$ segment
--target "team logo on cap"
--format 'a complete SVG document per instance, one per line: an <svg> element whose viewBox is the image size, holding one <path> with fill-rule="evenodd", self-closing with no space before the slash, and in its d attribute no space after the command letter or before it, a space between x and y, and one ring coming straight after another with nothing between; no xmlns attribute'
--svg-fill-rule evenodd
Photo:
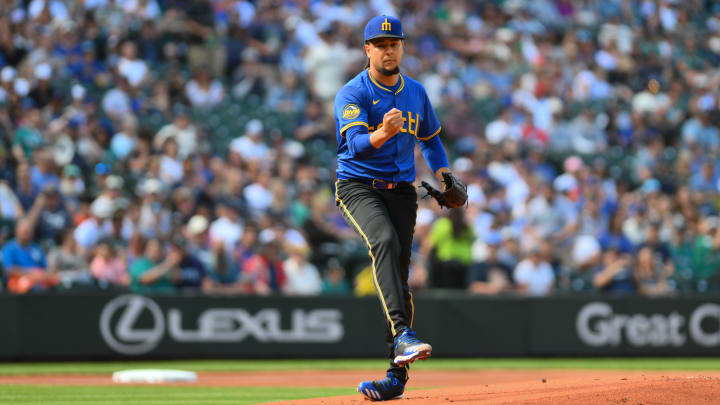
<svg viewBox="0 0 720 405"><path fill-rule="evenodd" d="M386 17L383 23L382 22L381 29L384 31L391 31L391 23L387 21L389 20Z"/></svg>
<svg viewBox="0 0 720 405"><path fill-rule="evenodd" d="M360 113L360 108L355 104L349 104L344 107L342 115L344 119L354 119L358 117Z"/></svg>

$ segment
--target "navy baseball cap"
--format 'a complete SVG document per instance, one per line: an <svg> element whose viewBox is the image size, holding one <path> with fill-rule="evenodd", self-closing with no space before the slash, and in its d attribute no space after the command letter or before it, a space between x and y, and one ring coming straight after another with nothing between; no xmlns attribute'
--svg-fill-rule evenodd
<svg viewBox="0 0 720 405"><path fill-rule="evenodd" d="M366 42L373 39L382 38L395 38L404 39L402 27L400 20L394 17L385 15L380 15L369 20L365 28L364 35L364 41Z"/></svg>

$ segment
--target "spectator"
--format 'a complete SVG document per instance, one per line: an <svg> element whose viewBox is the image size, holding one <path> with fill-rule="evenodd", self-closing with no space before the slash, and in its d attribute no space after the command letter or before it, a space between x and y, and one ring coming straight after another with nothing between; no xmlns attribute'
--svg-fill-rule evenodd
<svg viewBox="0 0 720 405"><path fill-rule="evenodd" d="M75 286L90 286L94 281L89 269L87 262L81 252L75 239L71 228L66 228L59 237L59 246L53 248L48 255L48 268L49 272L58 276L59 284L66 288L71 288Z"/></svg>
<svg viewBox="0 0 720 405"><path fill-rule="evenodd" d="M51 185L55 187L59 186L60 181L59 177L55 174L56 168L52 157L48 149L36 149L34 152L34 157L36 164L31 167L31 179L34 189L39 190L44 190L46 186Z"/></svg>
<svg viewBox="0 0 720 405"><path fill-rule="evenodd" d="M109 240L105 239L100 241L95 249L94 256L90 263L90 269L91 273L101 287L106 288L110 287L115 288L123 288L129 286L130 280L127 270L127 261L124 252L119 251Z"/></svg>
<svg viewBox="0 0 720 405"><path fill-rule="evenodd" d="M33 242L33 227L30 221L24 219L17 222L15 230L16 238L4 245L2 249L2 261L5 273L8 278L8 290L12 293L22 294L31 291L44 291L53 287L58 281L57 276L47 271L47 265L45 255L41 248Z"/></svg>
<svg viewBox="0 0 720 405"><path fill-rule="evenodd" d="M326 101L333 99L338 90L342 87L345 76L346 67L354 60L359 62L362 58L348 49L347 45L341 42L331 26L325 26L320 31L320 41L314 44L309 50L305 56L304 62L306 71L310 73L311 88L314 94Z"/></svg>
<svg viewBox="0 0 720 405"><path fill-rule="evenodd" d="M33 151L42 145L46 142L41 133L41 129L42 117L38 108L29 108L23 112L20 125L15 132L13 146L13 156L20 162L24 162L29 159Z"/></svg>
<svg viewBox="0 0 720 405"><path fill-rule="evenodd" d="M614 245L604 252L601 265L594 271L593 284L597 289L610 294L626 294L634 292L636 288L631 267L631 262L628 254L620 251Z"/></svg>
<svg viewBox="0 0 720 405"><path fill-rule="evenodd" d="M15 193L19 200L22 208L25 211L29 211L33 204L36 197L40 191L32 183L30 166L26 163L19 163L16 172L16 180L17 188Z"/></svg>
<svg viewBox="0 0 720 405"><path fill-rule="evenodd" d="M351 290L350 286L345 276L345 272L341 266L338 260L333 258L328 261L328 265L325 271L325 275L322 282L322 293L325 295L347 295Z"/></svg>
<svg viewBox="0 0 720 405"><path fill-rule="evenodd" d="M706 217L694 221L690 226L695 229L692 233L694 237L691 243L691 260L690 264L692 271L692 281L695 285L695 289L701 292L712 291L716 289L718 284L717 275L720 268L720 256L718 252L720 249L720 229L719 222L717 217Z"/></svg>
<svg viewBox="0 0 720 405"><path fill-rule="evenodd" d="M74 232L74 236L79 246L85 254L89 253L96 244L103 238L110 235L112 227L111 223L107 221L113 214L114 208L109 201L102 199L98 199L91 204L90 209L90 216L78 225Z"/></svg>
<svg viewBox="0 0 720 405"><path fill-rule="evenodd" d="M306 260L309 254L309 247L303 243L298 244L288 244L285 250L288 252L289 256L283 263L283 268L287 277L287 281L284 287L284 293L291 295L319 295L322 289L323 283L317 268Z"/></svg>
<svg viewBox="0 0 720 405"><path fill-rule="evenodd" d="M183 167L178 154L179 153L177 141L172 137L165 140L162 145L162 156L160 157L159 168L159 179L166 185L171 187L176 185L183 177Z"/></svg>
<svg viewBox="0 0 720 405"><path fill-rule="evenodd" d="M472 244L474 240L474 235L472 230L465 219L463 210L450 210L448 217L441 218L436 221L430 233L428 241L433 251L434 259L431 259L430 272L433 286L440 288L446 288L463 289L467 287L468 270L472 260Z"/></svg>
<svg viewBox="0 0 720 405"><path fill-rule="evenodd" d="M240 208L234 199L227 197L219 200L217 207L217 219L210 224L209 235L211 243L220 242L224 245L225 249L229 252L233 249L243 234L243 226L239 214Z"/></svg>
<svg viewBox="0 0 720 405"><path fill-rule="evenodd" d="M132 112L132 100L129 93L129 85L126 78L123 78L117 81L117 86L105 93L102 99L102 109L110 118L118 122L124 117Z"/></svg>
<svg viewBox="0 0 720 405"><path fill-rule="evenodd" d="M656 261L651 248L646 246L639 249L637 259L634 275L639 294L648 295L658 295L667 294L670 290L666 279L672 274L667 274L667 269L661 261Z"/></svg>
<svg viewBox="0 0 720 405"><path fill-rule="evenodd" d="M318 100L309 100L306 104L305 112L300 116L295 126L294 136L297 141L304 142L316 139L320 140L327 139L328 134L331 132L332 124L331 120L323 114L323 106Z"/></svg>
<svg viewBox="0 0 720 405"><path fill-rule="evenodd" d="M186 249L189 254L197 258L207 271L207 277L213 281L212 293L232 294L245 293L248 291L248 286L241 280L240 275L239 267L230 261L227 253L222 242L216 241L210 246L208 232L208 221L203 215L195 215L190 220L185 228L185 232L188 242Z"/></svg>
<svg viewBox="0 0 720 405"><path fill-rule="evenodd" d="M311 204L311 216L302 224L302 229L307 238L308 244L313 247L309 261L318 267L324 267L331 257L335 257L335 253L339 250L343 235L337 227L333 226L333 222L328 214L329 209L327 199L320 194L316 194Z"/></svg>
<svg viewBox="0 0 720 405"><path fill-rule="evenodd" d="M189 44L188 59L190 66L193 70L202 65L207 64L209 72L216 76L220 75L224 72L226 55L215 30L215 20L213 16L212 2L208 0L193 0L189 1L178 1L173 3L179 9L186 20L186 26ZM168 17L172 18L172 14L168 13Z"/></svg>
<svg viewBox="0 0 720 405"><path fill-rule="evenodd" d="M263 125L261 121L255 119L248 122L245 129L245 135L242 136L235 139L231 142L229 147L231 152L239 155L242 159L250 161L265 162L270 158L270 151L261 138L263 130Z"/></svg>
<svg viewBox="0 0 720 405"><path fill-rule="evenodd" d="M219 80L212 78L207 67L201 66L196 70L194 78L186 85L186 96L193 107L200 108L210 108L220 103L224 97L224 90Z"/></svg>
<svg viewBox="0 0 720 405"><path fill-rule="evenodd" d="M134 115L126 115L122 121L122 131L114 134L111 139L110 146L111 151L114 157L122 161L128 158L135 149L137 142L137 120Z"/></svg>
<svg viewBox="0 0 720 405"><path fill-rule="evenodd" d="M171 240L169 254L177 255L181 257L178 267L177 275L174 281L176 289L181 292L199 292L208 293L213 291L214 283L212 279L208 277L206 269L200 261L187 250L187 242L182 236L176 235Z"/></svg>
<svg viewBox="0 0 720 405"><path fill-rule="evenodd" d="M632 243L625 235L622 229L624 220L621 212L617 211L612 216L609 221L609 229L600 236L599 240L603 250L613 249L623 253L631 253L634 251L634 247Z"/></svg>
<svg viewBox="0 0 720 405"><path fill-rule="evenodd" d="M258 239L258 226L254 222L250 222L245 225L240 238L232 250L233 266L237 267L238 270L242 271L248 260L256 255L259 246Z"/></svg>
<svg viewBox="0 0 720 405"><path fill-rule="evenodd" d="M79 198L84 192L86 188L85 182L81 175L81 170L77 165L71 164L64 167L62 173L62 177L60 183L60 191L64 199L70 200L75 204L77 204Z"/></svg>
<svg viewBox="0 0 720 405"><path fill-rule="evenodd" d="M483 241L479 239L473 245L473 263L469 270L468 277L468 285L469 291L475 294L485 294L492 295L507 291L511 289L512 283L510 275L512 270L506 264L499 260L498 254L501 242L501 235L494 234Z"/></svg>
<svg viewBox="0 0 720 405"><path fill-rule="evenodd" d="M14 221L24 216L24 210L20 202L20 201L7 181L0 181L0 218Z"/></svg>
<svg viewBox="0 0 720 405"><path fill-rule="evenodd" d="M162 127L155 136L153 140L153 144L156 149L161 149L166 139L173 138L177 142L178 148L178 156L183 159L188 157L196 150L198 143L198 138L197 129L193 124L186 108L182 107L175 108L175 117L172 123Z"/></svg>
<svg viewBox="0 0 720 405"><path fill-rule="evenodd" d="M63 204L57 187L53 185L48 185L41 195L37 198L29 215L35 222L35 227L36 239L42 242L50 242L51 245L60 235L65 230L71 226L72 221L68 213Z"/></svg>
<svg viewBox="0 0 720 405"><path fill-rule="evenodd" d="M161 10L156 0L128 0L124 2L124 11L130 15L145 20L155 20L161 17Z"/></svg>
<svg viewBox="0 0 720 405"><path fill-rule="evenodd" d="M532 243L526 249L527 257L518 264L513 271L513 278L518 290L532 296L546 296L551 294L554 290L555 276L552 268L548 262L541 256L540 247L536 244Z"/></svg>
<svg viewBox="0 0 720 405"><path fill-rule="evenodd" d="M242 65L234 74L235 83L232 89L233 96L237 99L254 99L263 98L267 95L268 89L267 79L263 74L263 67L259 62L259 52L254 48L247 48L242 53Z"/></svg>
<svg viewBox="0 0 720 405"><path fill-rule="evenodd" d="M117 68L119 73L126 79L131 86L136 88L142 85L148 81L149 70L147 64L137 56L137 46L132 42L128 41L121 45L121 56L118 62Z"/></svg>
<svg viewBox="0 0 720 405"><path fill-rule="evenodd" d="M165 257L161 240L157 238L151 238L146 243L144 255L135 260L130 268L130 290L136 293L146 294L169 293L175 293L175 288L174 281L177 276L178 267L182 259L182 254L179 250L170 251Z"/></svg>
<svg viewBox="0 0 720 405"><path fill-rule="evenodd" d="M267 98L267 105L270 109L286 113L297 113L301 107L306 104L306 96L305 91L301 85L297 74L291 71L280 72L280 84L270 88Z"/></svg>
<svg viewBox="0 0 720 405"><path fill-rule="evenodd" d="M170 234L171 219L170 214L165 206L162 194L165 188L162 182L156 178L148 178L141 184L141 192L143 197L140 209L140 216L138 225L138 230L146 237L161 237Z"/></svg>
<svg viewBox="0 0 720 405"><path fill-rule="evenodd" d="M270 206L273 201L273 197L270 188L271 173L262 170L257 177L257 181L256 181L244 188L244 198L248 203L248 207L252 216L256 218L267 212Z"/></svg>
<svg viewBox="0 0 720 405"><path fill-rule="evenodd" d="M283 264L278 255L280 246L273 233L269 233L266 239L260 241L260 246L258 252L245 262L242 271L243 277L249 281L252 293L262 295L266 295L278 293L283 289L286 283L286 276Z"/></svg>

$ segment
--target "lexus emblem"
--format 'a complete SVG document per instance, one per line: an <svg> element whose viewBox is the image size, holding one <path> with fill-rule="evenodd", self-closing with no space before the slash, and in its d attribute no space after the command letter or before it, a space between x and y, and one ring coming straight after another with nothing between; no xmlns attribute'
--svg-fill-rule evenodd
<svg viewBox="0 0 720 405"><path fill-rule="evenodd" d="M111 348L120 353L130 355L137 355L147 353L154 349L160 342L165 332L165 322L163 314L159 306L152 300L146 297L138 295L123 295L113 299L103 308L100 319L100 329L104 340ZM149 311L153 318L152 327L145 329L138 329L136 323L144 311Z"/></svg>

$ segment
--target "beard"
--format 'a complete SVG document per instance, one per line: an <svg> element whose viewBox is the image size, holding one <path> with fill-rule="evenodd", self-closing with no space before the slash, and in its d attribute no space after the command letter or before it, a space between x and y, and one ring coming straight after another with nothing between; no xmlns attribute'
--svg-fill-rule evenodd
<svg viewBox="0 0 720 405"><path fill-rule="evenodd" d="M380 73L385 76L390 76L395 75L399 73L399 66L397 66L393 69L389 69L391 70L385 68L381 65L382 66L376 66L376 70Z"/></svg>

